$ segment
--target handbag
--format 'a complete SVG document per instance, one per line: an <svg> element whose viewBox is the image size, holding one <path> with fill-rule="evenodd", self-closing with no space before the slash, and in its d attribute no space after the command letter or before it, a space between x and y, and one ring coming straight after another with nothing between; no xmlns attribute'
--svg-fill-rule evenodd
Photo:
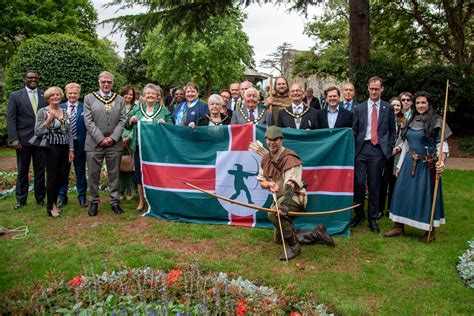
<svg viewBox="0 0 474 316"><path fill-rule="evenodd" d="M28 141L28 143L34 146L46 148L50 147L49 146L49 141L47 135L42 136L38 136L34 135Z"/></svg>
<svg viewBox="0 0 474 316"><path fill-rule="evenodd" d="M133 172L134 170L134 157L130 150L131 149L126 149L124 154L122 155L120 164L120 168L119 168L121 172Z"/></svg>

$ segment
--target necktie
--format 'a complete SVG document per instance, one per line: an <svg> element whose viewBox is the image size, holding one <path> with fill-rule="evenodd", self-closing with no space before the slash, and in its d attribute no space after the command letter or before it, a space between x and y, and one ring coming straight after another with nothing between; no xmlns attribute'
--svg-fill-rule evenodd
<svg viewBox="0 0 474 316"><path fill-rule="evenodd" d="M346 109L350 110L350 102L346 102L345 105L346 105L345 108Z"/></svg>
<svg viewBox="0 0 474 316"><path fill-rule="evenodd" d="M109 95L105 95L104 98L106 100L110 99L111 96Z"/></svg>
<svg viewBox="0 0 474 316"><path fill-rule="evenodd" d="M37 109L38 105L37 104L36 95L35 91L32 90L30 91L31 95L31 99L32 107L34 111L35 115L37 113Z"/></svg>
<svg viewBox="0 0 474 316"><path fill-rule="evenodd" d="M377 145L378 143L378 134L377 130L378 124L378 118L376 105L375 102L372 106L371 121L371 142L373 145Z"/></svg>
<svg viewBox="0 0 474 316"><path fill-rule="evenodd" d="M71 127L71 132L74 140L75 139L77 138L77 115L76 108L75 110L76 105L72 104L70 106L71 111L70 112L70 117L69 119Z"/></svg>
<svg viewBox="0 0 474 316"><path fill-rule="evenodd" d="M249 112L249 119L253 121L255 120L254 111L254 109L250 109Z"/></svg>

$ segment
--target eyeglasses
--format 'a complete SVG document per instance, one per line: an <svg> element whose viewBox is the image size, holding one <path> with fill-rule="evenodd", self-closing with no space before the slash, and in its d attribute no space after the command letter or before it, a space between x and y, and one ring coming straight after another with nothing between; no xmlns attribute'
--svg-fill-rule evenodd
<svg viewBox="0 0 474 316"><path fill-rule="evenodd" d="M103 84L112 84L112 81L105 80L101 80L100 83Z"/></svg>
<svg viewBox="0 0 474 316"><path fill-rule="evenodd" d="M296 89L294 90L290 90L290 93L297 93L302 92L304 91L300 89Z"/></svg>
<svg viewBox="0 0 474 316"><path fill-rule="evenodd" d="M411 101L411 99L402 99L400 100L406 102Z"/></svg>
<svg viewBox="0 0 474 316"><path fill-rule="evenodd" d="M36 76L27 76L26 79L31 80L38 80L38 77Z"/></svg>

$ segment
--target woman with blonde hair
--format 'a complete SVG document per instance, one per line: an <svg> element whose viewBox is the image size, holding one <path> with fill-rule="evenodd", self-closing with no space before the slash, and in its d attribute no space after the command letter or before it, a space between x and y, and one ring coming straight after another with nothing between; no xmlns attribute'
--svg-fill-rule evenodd
<svg viewBox="0 0 474 316"><path fill-rule="evenodd" d="M46 185L47 201L47 212L49 216L56 217L60 215L57 203L60 187L67 185L69 163L73 161L74 157L74 148L72 135L66 109L61 109L60 104L64 94L61 88L57 87L51 87L45 91L44 95L48 105L38 111L35 127L35 136L40 137L47 140L47 148L45 148L47 181Z"/></svg>

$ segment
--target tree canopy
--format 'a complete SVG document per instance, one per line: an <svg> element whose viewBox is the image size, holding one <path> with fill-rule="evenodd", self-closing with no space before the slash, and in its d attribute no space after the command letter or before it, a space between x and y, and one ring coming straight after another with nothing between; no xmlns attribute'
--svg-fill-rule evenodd
<svg viewBox="0 0 474 316"><path fill-rule="evenodd" d="M72 34L86 41L93 41L97 39L95 27L97 22L97 14L93 6L89 0L64 0L48 1L26 0L2 0L0 6L0 68L3 68L14 53L23 39L31 38L40 34L61 33Z"/></svg>
<svg viewBox="0 0 474 316"><path fill-rule="evenodd" d="M31 69L38 71L40 78L40 88L46 88L53 86L58 86L63 87L70 82L76 82L82 85L82 95L97 90L98 86L97 79L98 74L104 70L110 70L106 61L110 56L98 54L95 48L91 47L90 44L71 35L57 34L50 35L40 35L32 39L24 40L18 49L17 53L11 60L5 72L5 89L8 93L21 88L24 86L23 74L26 70ZM119 76L116 77L116 85L123 85L123 79ZM100 42L105 46L110 45L106 42Z"/></svg>
<svg viewBox="0 0 474 316"><path fill-rule="evenodd" d="M227 86L232 82L240 80L244 73L245 66L253 66L253 51L248 42L248 37L242 29L242 24L244 17L238 10L234 10L234 14L223 17L211 17L200 31L194 31L186 35L178 28L165 32L160 24L148 37L148 42L143 52L143 56L148 62L148 75L153 79L166 86L184 84L188 81L194 81L203 88L207 96L214 90Z"/></svg>

